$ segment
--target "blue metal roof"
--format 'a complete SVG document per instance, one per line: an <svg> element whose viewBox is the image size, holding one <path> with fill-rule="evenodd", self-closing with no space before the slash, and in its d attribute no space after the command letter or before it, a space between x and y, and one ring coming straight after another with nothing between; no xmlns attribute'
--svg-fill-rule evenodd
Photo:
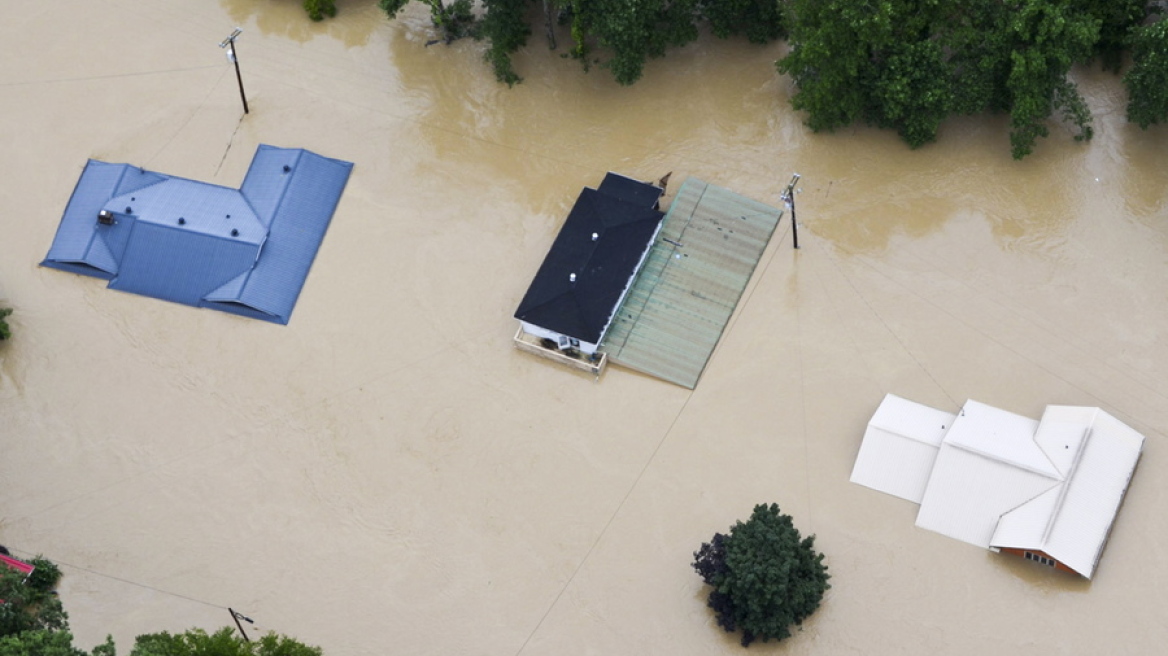
<svg viewBox="0 0 1168 656"><path fill-rule="evenodd" d="M56 236L42 265L109 280L108 287L200 307L207 307L286 325L351 172L352 163L326 158L305 150L260 145L240 190L160 174L126 165L89 160L66 208Z"/></svg>

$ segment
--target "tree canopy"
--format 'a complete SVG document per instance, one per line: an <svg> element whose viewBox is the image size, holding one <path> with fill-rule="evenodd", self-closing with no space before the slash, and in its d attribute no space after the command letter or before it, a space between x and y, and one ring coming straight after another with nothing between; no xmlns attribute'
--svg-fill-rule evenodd
<svg viewBox="0 0 1168 656"><path fill-rule="evenodd" d="M1133 63L1124 80L1129 92L1128 119L1144 127L1168 120L1168 25L1150 22L1164 7L1163 0L537 0L415 0L429 8L432 21L447 42L469 35L489 43L485 56L498 80L511 85L521 81L511 56L526 44L537 23L547 28L550 46L555 48L555 25L568 26L571 40L568 54L588 70L595 65L609 70L619 84L630 85L642 76L647 61L696 40L703 26L718 37L741 35L758 44L789 36L791 50L776 64L796 85L791 105L807 114L806 124L815 131L829 131L859 122L897 131L913 149L935 140L942 122L950 116L989 113L1009 114L1011 152L1017 160L1032 152L1039 138L1048 137L1052 121L1060 121L1078 141L1092 138L1092 113L1070 74L1073 65L1097 62L1117 73L1129 52ZM393 19L411 0L379 0L381 8ZM315 20L333 0L304 0Z"/></svg>
<svg viewBox="0 0 1168 656"><path fill-rule="evenodd" d="M910 146L917 147L934 140L941 122L950 115L1001 112L1010 114L1012 155L1019 159L1032 152L1037 139L1049 135L1048 121L1054 114L1071 128L1077 141L1092 137L1091 117L1087 104L1068 75L1073 64L1099 60L1115 69L1131 34L1151 33L1137 29L1153 6L1145 0L791 0L789 26L792 51L777 64L779 71L791 75L797 89L791 104L808 115L807 124L814 130L833 130L859 121L896 130ZM1156 106L1155 75L1168 73L1168 65L1137 49L1135 61L1152 71L1146 84L1140 77L1134 82Z"/></svg>
<svg viewBox="0 0 1168 656"><path fill-rule="evenodd" d="M23 573L0 565L0 598L4 603L0 604L0 636L6 637L29 631L68 631L68 616L54 590L61 575L59 569L50 561L37 557L28 562L37 568L27 577Z"/></svg>
<svg viewBox="0 0 1168 656"><path fill-rule="evenodd" d="M73 646L67 616L54 590L63 574L54 563L39 556L28 562L36 568L28 574L0 565L0 656L116 656L115 644L110 636L90 653ZM236 634L232 628L224 628L212 634L200 629L192 629L180 634L159 633L139 635L129 656L322 656L321 649L275 633L269 633L253 643ZM7 550L0 546L0 553L8 554Z"/></svg>
<svg viewBox="0 0 1168 656"><path fill-rule="evenodd" d="M90 656L90 654L72 645L72 635L67 631L58 631L39 629L0 637L0 656ZM107 637L106 643L95 648L91 656L117 656L112 641Z"/></svg>
<svg viewBox="0 0 1168 656"><path fill-rule="evenodd" d="M335 0L303 0L303 6L310 18L314 21L321 21L325 16L334 17L336 14L336 9Z"/></svg>
<svg viewBox="0 0 1168 656"><path fill-rule="evenodd" d="M799 625L818 608L825 591L831 587L823 555L814 551L814 535L803 539L789 515L781 514L777 504L756 505L749 521L736 523L727 534L716 533L710 543L704 543L694 555L693 567L712 589L706 604L715 611L719 625L729 632L742 629L742 646L748 646L756 639L764 640L788 638L792 625Z"/></svg>
<svg viewBox="0 0 1168 656"><path fill-rule="evenodd" d="M172 634L165 632L138 636L130 656L321 656L322 652L320 648L306 645L288 637L270 633L253 642L249 642L239 636L230 628L224 628L210 634L201 629L192 629L180 634Z"/></svg>
<svg viewBox="0 0 1168 656"><path fill-rule="evenodd" d="M1158 22L1136 28L1130 37L1134 64L1123 79L1129 95L1127 114L1128 120L1146 128L1155 123L1168 122L1168 19L1163 19Z"/></svg>
<svg viewBox="0 0 1168 656"><path fill-rule="evenodd" d="M663 56L668 48L680 47L698 38L700 24L708 24L715 35L723 38L743 33L751 42L764 43L784 35L780 5L776 0L539 0L481 0L480 12L476 17L469 0L416 0L429 7L432 20L447 41L467 35L488 40L488 50L485 56L500 81L512 84L522 80L513 67L511 55L526 44L533 31L531 22L569 25L572 42L569 55L580 61L586 71L595 64L610 70L619 84L632 84L640 78L648 59ZM408 4L410 0L380 0L380 5L392 19Z"/></svg>

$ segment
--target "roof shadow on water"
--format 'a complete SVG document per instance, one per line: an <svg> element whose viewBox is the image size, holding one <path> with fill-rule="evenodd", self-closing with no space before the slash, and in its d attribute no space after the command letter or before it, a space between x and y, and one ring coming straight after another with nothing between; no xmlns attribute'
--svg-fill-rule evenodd
<svg viewBox="0 0 1168 656"><path fill-rule="evenodd" d="M254 27L265 35L281 36L302 44L319 36L326 36L339 41L349 48L366 45L374 32L387 18L377 4L377 0L336 0L337 16L317 22L311 21L299 0L220 0L220 5L237 25L246 27L254 17Z"/></svg>

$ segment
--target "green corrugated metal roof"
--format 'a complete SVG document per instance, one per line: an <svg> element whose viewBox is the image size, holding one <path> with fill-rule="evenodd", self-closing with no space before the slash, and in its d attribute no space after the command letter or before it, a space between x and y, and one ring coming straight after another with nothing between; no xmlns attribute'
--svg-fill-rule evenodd
<svg viewBox="0 0 1168 656"><path fill-rule="evenodd" d="M599 348L614 362L692 389L705 367L779 221L782 211L693 178L686 179L670 206L658 237Z"/></svg>

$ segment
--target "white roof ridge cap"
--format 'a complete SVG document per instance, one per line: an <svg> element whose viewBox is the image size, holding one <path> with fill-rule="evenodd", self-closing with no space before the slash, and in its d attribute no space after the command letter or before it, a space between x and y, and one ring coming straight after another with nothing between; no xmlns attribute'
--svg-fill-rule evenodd
<svg viewBox="0 0 1168 656"><path fill-rule="evenodd" d="M1077 448L1073 461L1066 474L1065 483L1056 500L1054 508L1044 530L1042 539L1044 544L1047 542L1063 506L1072 480L1080 463L1087 444L1093 434L1092 426L1088 425L1084 430L1084 434Z"/></svg>
<svg viewBox="0 0 1168 656"><path fill-rule="evenodd" d="M1060 482L1067 479L1052 465L1051 468L1053 472L1041 470L1029 465L1018 462L1012 459L1004 458L997 454L992 453L963 443L951 441L946 439L943 444L999 462L1013 466ZM1049 458L1047 460L1049 464Z"/></svg>

